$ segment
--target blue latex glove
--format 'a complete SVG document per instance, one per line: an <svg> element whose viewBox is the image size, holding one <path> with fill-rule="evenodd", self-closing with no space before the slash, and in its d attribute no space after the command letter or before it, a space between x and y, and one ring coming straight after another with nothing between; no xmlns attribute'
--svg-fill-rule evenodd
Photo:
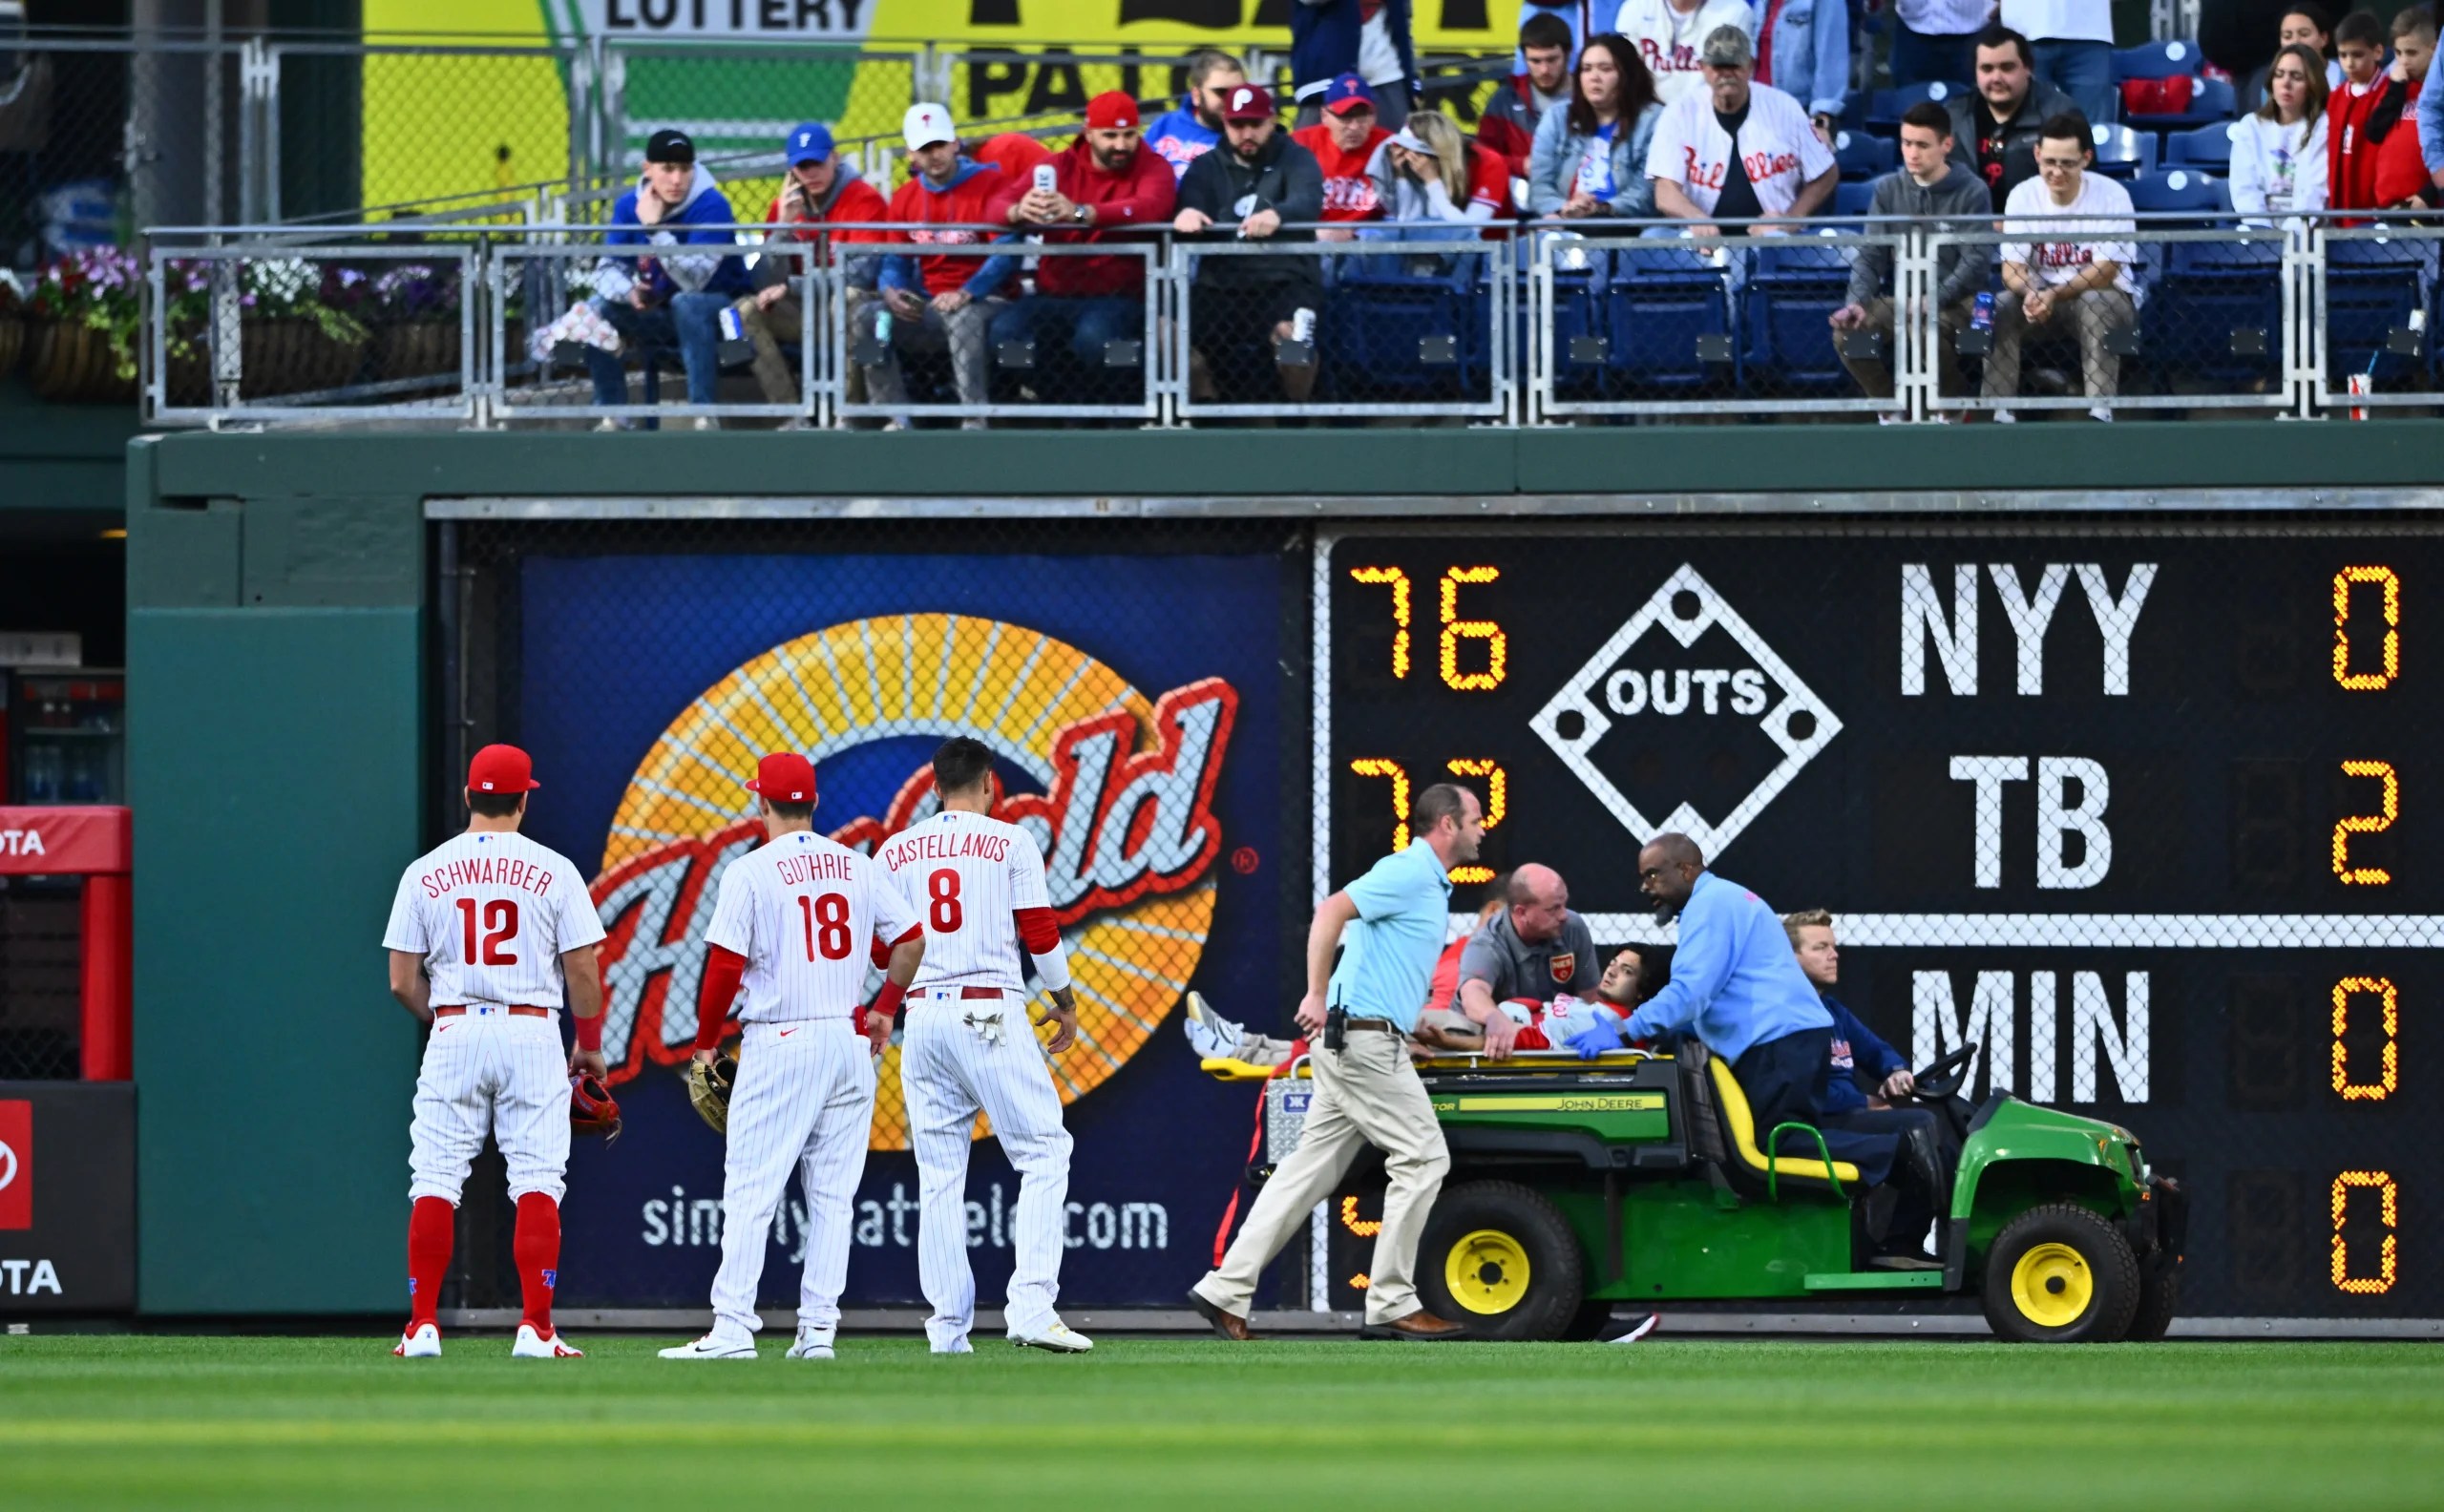
<svg viewBox="0 0 2444 1512"><path fill-rule="evenodd" d="M1619 1049L1623 1042L1617 1027L1598 1017L1568 1040L1566 1044L1583 1060L1592 1060L1607 1052Z"/></svg>

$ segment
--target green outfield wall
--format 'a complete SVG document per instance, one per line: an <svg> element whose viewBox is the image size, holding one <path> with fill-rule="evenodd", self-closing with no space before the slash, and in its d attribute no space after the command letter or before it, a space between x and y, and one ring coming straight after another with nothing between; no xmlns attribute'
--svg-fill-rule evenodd
<svg viewBox="0 0 2444 1512"><path fill-rule="evenodd" d="M1547 430L586 434L180 434L138 439L128 449L130 773L136 818L136 1014L142 1309L152 1314L382 1312L398 1307L407 1174L406 1101L418 1036L386 993L380 934L399 870L448 816L432 815L432 499L674 500L674 509L747 513L774 498L822 500L814 514L1107 513L1332 514L1897 511L2003 508L2243 509L2288 500L2380 510L2444 508L2444 422L2203 423L1889 429L1798 425Z"/></svg>

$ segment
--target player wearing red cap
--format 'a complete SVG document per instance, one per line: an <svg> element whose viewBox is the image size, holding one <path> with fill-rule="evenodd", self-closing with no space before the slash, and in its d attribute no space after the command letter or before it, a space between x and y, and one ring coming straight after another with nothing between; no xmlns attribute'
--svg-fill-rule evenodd
<svg viewBox="0 0 2444 1512"><path fill-rule="evenodd" d="M1051 187L1034 187L1008 211L1011 225L1038 232L1051 244L1148 240L1172 217L1177 184L1169 163L1145 144L1138 103L1115 90L1094 97L1086 107L1085 131L1051 162ZM997 318L991 335L996 348L1009 341L1064 345L1074 368L1093 387L1109 390L1090 397L1118 399L1117 384L1094 385L1108 370L1110 342L1143 342L1147 260L1139 255L1043 256L1037 270L1037 296L1019 303ZM1124 369L1133 378L1142 368Z"/></svg>
<svg viewBox="0 0 2444 1512"><path fill-rule="evenodd" d="M745 987L739 1068L727 1118L721 1260L712 1289L714 1329L694 1342L660 1352L665 1359L753 1359L760 1319L754 1306L771 1221L794 1167L806 1191L808 1237L791 1359L831 1359L848 1261L853 1195L863 1170L876 1090L874 1060L889 1040L892 1018L925 952L918 918L871 858L812 830L816 774L805 755L765 755L751 782L769 841L723 870L711 926L695 1056L712 1060L733 995ZM889 959L886 980L869 1010L865 998L870 947Z"/></svg>
<svg viewBox="0 0 2444 1512"><path fill-rule="evenodd" d="M467 830L411 864L401 880L385 936L391 994L430 1029L413 1103L409 1253L411 1317L394 1355L431 1358L442 1353L435 1312L441 1281L453 1249L454 1212L474 1158L490 1133L502 1153L516 1214L514 1248L524 1310L512 1354L524 1359L579 1356L554 1330L551 1312L560 1244L559 1209L570 1141L570 1075L601 1076L602 997L595 948L605 934L576 864L518 833L535 783L525 751L494 744L471 761L464 796L471 815ZM577 1047L563 1059L557 1018L565 999L574 1011Z"/></svg>

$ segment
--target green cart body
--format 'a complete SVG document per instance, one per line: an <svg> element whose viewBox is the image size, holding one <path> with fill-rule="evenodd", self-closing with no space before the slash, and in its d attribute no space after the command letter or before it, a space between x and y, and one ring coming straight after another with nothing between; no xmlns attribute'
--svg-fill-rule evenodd
<svg viewBox="0 0 2444 1512"><path fill-rule="evenodd" d="M1484 1338L1592 1337L1618 1304L1639 1309L1686 1300L1769 1302L1870 1292L1928 1299L1974 1292L1998 1335L2037 1342L2160 1337L2174 1313L2186 1204L2177 1185L2149 1172L2139 1143L2126 1128L1998 1095L1954 1115L1959 1152L1949 1210L1936 1221L1940 1269L1886 1269L1868 1262L1868 1205L1876 1200L1850 1166L1827 1162L1813 1128L1785 1124L1779 1142L1753 1126L1744 1096L1723 1063L1696 1049L1675 1057L1624 1053L1590 1062L1560 1057L1440 1059L1422 1072L1454 1163L1420 1247L1419 1284L1428 1307ZM1265 1166L1294 1147L1307 1082L1285 1077L1270 1083Z"/></svg>

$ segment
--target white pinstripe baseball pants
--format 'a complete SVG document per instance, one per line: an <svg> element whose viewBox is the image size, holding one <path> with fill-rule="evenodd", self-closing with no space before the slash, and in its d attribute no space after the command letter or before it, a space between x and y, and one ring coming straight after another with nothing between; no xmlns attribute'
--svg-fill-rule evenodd
<svg viewBox="0 0 2444 1512"><path fill-rule="evenodd" d="M512 1015L499 1005L471 1004L462 1013L436 1018L425 1049L413 1102L411 1200L433 1195L457 1205L473 1162L490 1132L503 1153L511 1200L535 1191L561 1200L571 1137L568 1060L559 1038L556 1015Z"/></svg>
<svg viewBox="0 0 2444 1512"><path fill-rule="evenodd" d="M920 1185L919 1283L934 1311L926 1331L937 1349L963 1340L972 1326L976 1289L969 1262L965 1186L974 1120L980 1107L1022 1181L1014 1216L1015 1265L1005 1306L1005 1323L1012 1332L1041 1328L1054 1320L1071 1145L1042 1046L1030 1028L1025 997L1008 992L999 999L964 999L956 987L909 999L902 1043L903 1088ZM997 1012L1003 1016L999 1043L990 1042L966 1021Z"/></svg>
<svg viewBox="0 0 2444 1512"><path fill-rule="evenodd" d="M752 1023L746 1026L727 1122L721 1260L710 1295L717 1324L751 1334L761 1326L755 1305L770 1225L794 1166L806 1195L809 1232L800 1288L798 1323L828 1337L836 1327L852 1239L852 1202L865 1165L877 1077L868 1042L845 1017L781 1023Z"/></svg>

